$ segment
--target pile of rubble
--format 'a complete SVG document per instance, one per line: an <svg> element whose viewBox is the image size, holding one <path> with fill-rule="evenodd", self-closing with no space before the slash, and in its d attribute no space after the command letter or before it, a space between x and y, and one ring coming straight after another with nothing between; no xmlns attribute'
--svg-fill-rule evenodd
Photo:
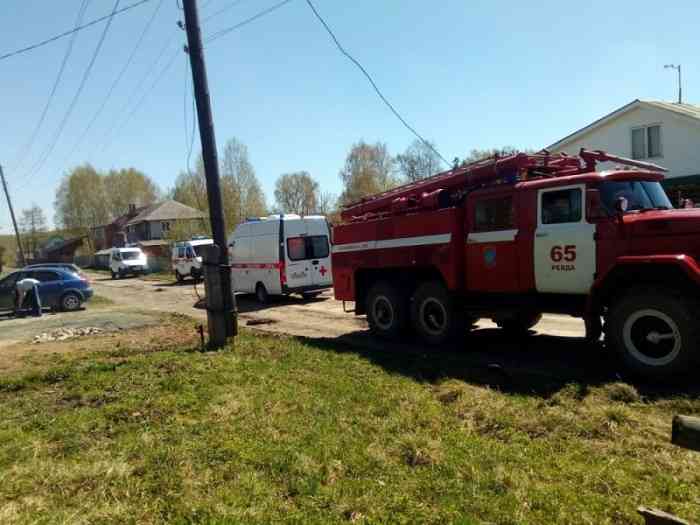
<svg viewBox="0 0 700 525"><path fill-rule="evenodd" d="M69 339L80 337L102 334L104 330L96 327L74 328L67 328L63 327L49 332L47 332L34 336L32 343L37 344L49 342L63 341Z"/></svg>

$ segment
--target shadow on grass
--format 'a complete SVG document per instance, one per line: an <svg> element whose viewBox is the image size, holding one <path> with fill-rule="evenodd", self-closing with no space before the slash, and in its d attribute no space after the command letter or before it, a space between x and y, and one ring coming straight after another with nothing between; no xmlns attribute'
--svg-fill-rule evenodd
<svg viewBox="0 0 700 525"><path fill-rule="evenodd" d="M515 338L508 336L498 329L477 329L468 334L460 341L437 349L414 343L388 343L377 340L367 331L358 331L335 338L298 338L303 342L324 351L357 354L390 373L400 374L421 382L434 383L449 379L456 379L471 384L496 388L505 393L536 396L548 398L569 384L578 384L584 395L589 388L623 380L636 386L641 394L650 400L682 396L700 397L700 385L687 383L661 386L639 383L623 375L615 358L602 344L589 344L582 338L534 334L527 337Z"/></svg>

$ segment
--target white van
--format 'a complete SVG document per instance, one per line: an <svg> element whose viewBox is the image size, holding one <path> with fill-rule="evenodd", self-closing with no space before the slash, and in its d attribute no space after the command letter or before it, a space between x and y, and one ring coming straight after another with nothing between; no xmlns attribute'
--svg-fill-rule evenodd
<svg viewBox="0 0 700 525"><path fill-rule="evenodd" d="M255 293L260 303L265 303L270 295L300 293L306 298L314 297L332 285L329 226L324 216L275 215L268 217L250 220L239 225L229 238L228 243L234 292Z"/></svg>
<svg viewBox="0 0 700 525"><path fill-rule="evenodd" d="M204 246L213 245L213 240L209 238L198 238L187 241L177 242L172 246L172 266L177 282L181 282L188 276L195 280L199 280L203 276L202 255L201 248Z"/></svg>
<svg viewBox="0 0 700 525"><path fill-rule="evenodd" d="M111 273L112 279L121 278L129 274L136 276L146 274L148 270L148 265L146 256L139 247L125 247L123 248L112 248L110 252L109 261L109 266Z"/></svg>

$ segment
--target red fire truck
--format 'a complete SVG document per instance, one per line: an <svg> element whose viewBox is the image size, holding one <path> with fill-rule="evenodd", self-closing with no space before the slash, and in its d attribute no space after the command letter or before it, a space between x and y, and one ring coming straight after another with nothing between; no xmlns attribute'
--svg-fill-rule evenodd
<svg viewBox="0 0 700 525"><path fill-rule="evenodd" d="M543 313L569 314L584 319L588 339L598 341L604 330L606 343L617 353L628 371L646 379L665 379L687 371L700 356L700 209L674 209L661 184L665 168L596 151L581 150L578 156L548 153L520 154L487 159L373 196L344 208L341 224L335 227L332 263L336 299L355 302L355 315L366 314L372 334L389 339L401 338L413 330L427 345L438 345L466 330L479 318L490 318L506 331L524 334L539 321Z"/></svg>

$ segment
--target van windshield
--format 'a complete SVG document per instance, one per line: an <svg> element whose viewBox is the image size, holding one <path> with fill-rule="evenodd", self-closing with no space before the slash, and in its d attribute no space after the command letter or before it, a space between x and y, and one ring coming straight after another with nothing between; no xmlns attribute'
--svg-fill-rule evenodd
<svg viewBox="0 0 700 525"><path fill-rule="evenodd" d="M318 236L296 237L288 238L287 243L287 250L289 259L293 261L327 258L329 254L328 236L323 235Z"/></svg>
<svg viewBox="0 0 700 525"><path fill-rule="evenodd" d="M627 199L628 203L628 210L671 209L673 206L660 183L652 181L607 181L601 184L601 195L602 201L607 210L611 212L615 211L615 203L619 197L623 197Z"/></svg>
<svg viewBox="0 0 700 525"><path fill-rule="evenodd" d="M141 256L141 252L135 251L128 251L126 252L121 252L121 256L122 260L132 260L139 259Z"/></svg>

